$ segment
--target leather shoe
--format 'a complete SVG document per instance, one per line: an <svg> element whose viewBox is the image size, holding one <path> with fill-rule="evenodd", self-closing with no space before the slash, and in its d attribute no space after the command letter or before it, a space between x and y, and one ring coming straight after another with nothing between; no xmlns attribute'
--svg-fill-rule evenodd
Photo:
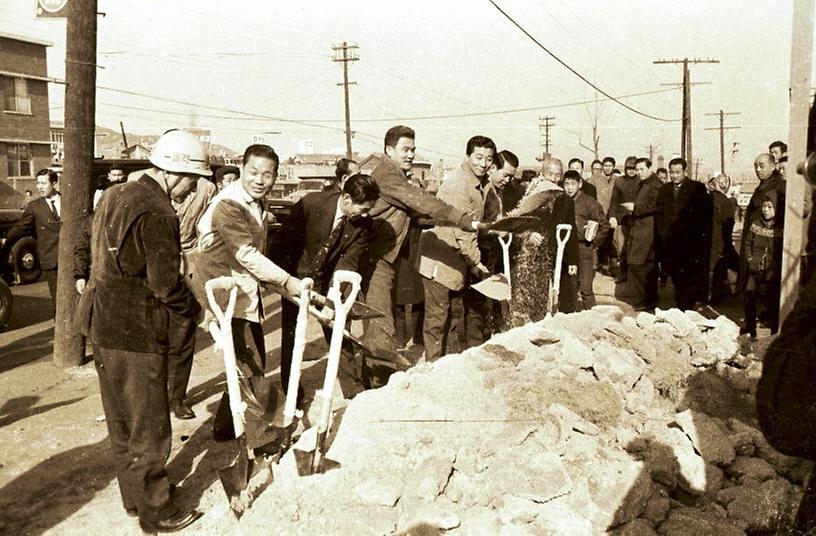
<svg viewBox="0 0 816 536"><path fill-rule="evenodd" d="M186 420L195 418L195 414L192 409L188 406L182 401L178 400L173 400L175 401L171 401L170 406L171 410L176 418Z"/></svg>
<svg viewBox="0 0 816 536"><path fill-rule="evenodd" d="M152 521L140 520L140 526L143 531L149 533L167 533L179 531L187 527L200 518L203 514L196 510L191 510L193 511L176 513L160 520Z"/></svg>

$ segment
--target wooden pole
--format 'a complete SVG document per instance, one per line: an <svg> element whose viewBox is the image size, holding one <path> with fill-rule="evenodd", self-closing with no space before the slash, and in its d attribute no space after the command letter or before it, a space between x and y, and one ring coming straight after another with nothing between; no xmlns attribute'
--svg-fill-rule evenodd
<svg viewBox="0 0 816 536"><path fill-rule="evenodd" d="M69 7L67 26L65 121L65 163L63 176L60 183L61 197L61 225L59 247L54 352L54 363L63 367L79 366L82 362L85 348L84 339L74 328L74 319L79 296L76 292L72 273L73 247L77 240L83 221L89 213L91 202L91 186L94 151L96 63L97 0L71 0Z"/></svg>
<svg viewBox="0 0 816 536"><path fill-rule="evenodd" d="M809 97L812 62L814 0L794 0L791 43L790 100L790 113L788 146L789 170L787 175L781 288L780 295L780 324L792 308L799 294L801 259L804 250L806 225L803 214L805 196L809 191L804 178L796 172L799 163L805 160L806 152L809 106Z"/></svg>

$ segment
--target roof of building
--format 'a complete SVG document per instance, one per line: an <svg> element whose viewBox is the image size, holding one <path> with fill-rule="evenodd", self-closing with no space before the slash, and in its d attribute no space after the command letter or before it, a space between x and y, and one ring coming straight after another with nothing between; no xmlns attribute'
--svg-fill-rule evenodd
<svg viewBox="0 0 816 536"><path fill-rule="evenodd" d="M33 44L40 45L48 47L54 46L54 43L46 40L35 37L29 36L25 36L4 31L0 31L0 38L10 39Z"/></svg>

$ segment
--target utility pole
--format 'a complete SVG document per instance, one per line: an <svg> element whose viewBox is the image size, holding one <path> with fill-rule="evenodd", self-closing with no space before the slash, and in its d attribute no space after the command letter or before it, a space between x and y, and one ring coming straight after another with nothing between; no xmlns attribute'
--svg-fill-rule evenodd
<svg viewBox="0 0 816 536"><path fill-rule="evenodd" d="M786 184L786 203L784 219L783 251L780 302L780 325L790 312L800 293L801 262L803 254L806 250L806 231L809 224L803 216L804 200L810 189L803 176L798 173L799 164L805 161L808 129L808 121L810 102L812 55L814 23L814 0L795 0L793 6L791 42L790 81L790 111L788 145L789 169L797 170L796 174L788 172Z"/></svg>
<svg viewBox="0 0 816 536"><path fill-rule="evenodd" d="M346 158L352 159L352 151L351 138L352 134L350 126L349 86L350 85L356 85L356 82L349 82L348 75L348 63L352 61L358 61L357 49L360 47L356 44L350 44L344 41L343 44L332 46L332 50L336 53L333 59L334 62L342 62L343 68L344 82L336 84L344 86L345 108L345 127L346 149Z"/></svg>
<svg viewBox="0 0 816 536"><path fill-rule="evenodd" d="M556 118L553 116L545 116L543 117L539 117L540 143L543 149L542 156L538 160L542 161L550 156L549 148L550 144L550 127L556 126L551 122Z"/></svg>
<svg viewBox="0 0 816 536"><path fill-rule="evenodd" d="M655 148L654 144L649 144L647 147L648 157L650 161L653 161L654 157L654 150Z"/></svg>
<svg viewBox="0 0 816 536"><path fill-rule="evenodd" d="M699 180L699 169L702 158L697 158L695 162L694 180L696 181Z"/></svg>
<svg viewBox="0 0 816 536"><path fill-rule="evenodd" d="M718 113L707 113L706 116L719 116L719 127L711 128L707 128L704 130L719 130L720 156L720 161L721 167L720 171L722 175L726 175L725 162L725 152L724 131L731 129L738 129L741 127L735 126L730 126L728 127L724 126L724 120L725 116L736 115L740 115L740 112L730 112L726 113L721 108Z"/></svg>
<svg viewBox="0 0 816 536"><path fill-rule="evenodd" d="M129 154L128 148L129 148L125 131L122 120L121 122L120 120L120 126L124 147L121 153L123 157L123 158L127 158Z"/></svg>
<svg viewBox="0 0 816 536"><path fill-rule="evenodd" d="M652 63L657 64L682 64L683 68L683 93L682 114L681 147L681 157L690 165L692 161L692 131L691 100L691 85L689 64L708 63L719 63L719 60L711 59L691 59L687 57L682 59L661 60L657 60Z"/></svg>
<svg viewBox="0 0 816 536"><path fill-rule="evenodd" d="M60 183L61 199L61 224L59 245L54 348L54 363L63 367L78 366L83 362L85 349L84 338L75 329L75 321L78 298L72 274L73 248L78 239L82 224L89 212L91 201L91 184L94 154L97 16L97 0L72 0L69 5L67 25L65 118L65 167Z"/></svg>

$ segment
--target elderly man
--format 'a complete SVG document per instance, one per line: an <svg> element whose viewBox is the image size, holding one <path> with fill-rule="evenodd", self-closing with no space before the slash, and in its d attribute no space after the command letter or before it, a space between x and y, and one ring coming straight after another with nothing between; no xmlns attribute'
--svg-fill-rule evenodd
<svg viewBox="0 0 816 536"><path fill-rule="evenodd" d="M212 200L198 225L199 243L198 258L194 264L196 270L194 280L200 288L207 280L221 276L232 276L238 280L238 297L232 322L233 343L240 372L241 388L248 395L243 398L248 405L246 428L247 444L259 454L270 454L277 448L282 437L280 429L272 427L276 407L280 406L277 390L266 376L267 355L262 324L264 314L260 287L261 283L271 283L283 287L292 295L300 295L300 280L288 273L265 256L268 212L264 202L265 195L273 186L277 176L279 157L271 146L257 144L248 146L244 153L240 179L227 186ZM225 392L219 405L213 425L214 440L227 441L235 438L229 403L229 395Z"/></svg>
<svg viewBox="0 0 816 536"><path fill-rule="evenodd" d="M464 319L463 290L468 283L482 279L490 273L482 262L476 233L448 227L435 227L422 233L420 244L420 261L419 272L422 277L425 299L425 312L423 334L426 360L433 361L447 353L450 340L459 332L459 325ZM488 172L492 166L496 148L492 140L483 136L474 136L467 143L465 160L440 187L436 197L463 212L472 214L479 219L484 217L485 200L490 187Z"/></svg>
<svg viewBox="0 0 816 536"><path fill-rule="evenodd" d="M710 236L713 206L705 184L689 179L686 175L686 161L681 158L674 158L669 164L670 183L663 185L658 193L656 221L660 239L660 258L674 285L675 302L678 308L685 310L694 309L696 302L705 302L707 298L708 257L710 252Z"/></svg>
<svg viewBox="0 0 816 536"><path fill-rule="evenodd" d="M369 214L373 219L365 279L366 300L386 314L383 318L370 320L365 327L364 342L375 354L387 360L393 360L396 344L392 295L395 278L395 263L405 242L411 219L418 219L426 223L455 227L467 232L476 232L478 222L469 215L428 193L408 177L415 155L415 131L407 126L398 125L387 131L384 140L385 154L371 175L380 190L380 196Z"/></svg>
<svg viewBox="0 0 816 536"><path fill-rule="evenodd" d="M170 452L171 438L167 387L168 347L173 315L194 319L200 309L180 273L181 254L178 221L171 202L182 202L195 187L197 178L210 175L203 145L190 134L173 129L157 140L149 158L152 168L144 171L138 180L112 186L102 197L93 223L91 277L80 299L78 314L83 332L93 344L93 352L122 501L129 515L138 516L142 529L149 533L178 531L199 518L198 512L180 511L172 504L173 496L165 465Z"/></svg>

